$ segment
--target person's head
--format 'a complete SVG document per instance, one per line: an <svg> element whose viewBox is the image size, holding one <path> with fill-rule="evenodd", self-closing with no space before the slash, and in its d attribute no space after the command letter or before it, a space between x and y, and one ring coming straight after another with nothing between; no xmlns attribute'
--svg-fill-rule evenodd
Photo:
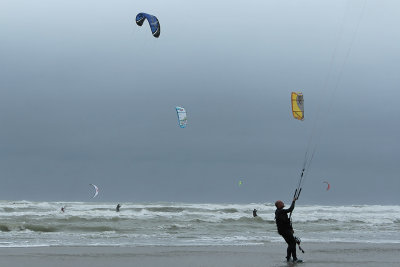
<svg viewBox="0 0 400 267"><path fill-rule="evenodd" d="M280 209L284 207L285 206L283 202L280 200L279 200L275 202L275 205L277 209Z"/></svg>

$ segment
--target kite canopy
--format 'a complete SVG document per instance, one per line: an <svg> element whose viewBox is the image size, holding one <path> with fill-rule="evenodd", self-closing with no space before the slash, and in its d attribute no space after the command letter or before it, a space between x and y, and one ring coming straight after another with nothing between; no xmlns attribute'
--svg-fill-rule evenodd
<svg viewBox="0 0 400 267"><path fill-rule="evenodd" d="M176 108L176 112L177 112L179 126L182 128L185 128L187 124L187 116L185 108L177 106Z"/></svg>
<svg viewBox="0 0 400 267"><path fill-rule="evenodd" d="M91 185L94 187L95 191L95 192L92 198L94 198L98 195L99 191L98 187L97 186L93 184L88 184Z"/></svg>
<svg viewBox="0 0 400 267"><path fill-rule="evenodd" d="M326 190L328 191L330 188L330 184L326 181L322 182L327 184L327 186Z"/></svg>
<svg viewBox="0 0 400 267"><path fill-rule="evenodd" d="M292 112L294 118L298 120L304 120L304 103L303 96L301 92L292 92L291 94Z"/></svg>
<svg viewBox="0 0 400 267"><path fill-rule="evenodd" d="M146 13L138 13L136 17L136 23L138 26L142 26L144 22L145 19L147 19L149 23L152 33L155 38L158 38L160 35L160 24L157 18L157 17L154 16Z"/></svg>

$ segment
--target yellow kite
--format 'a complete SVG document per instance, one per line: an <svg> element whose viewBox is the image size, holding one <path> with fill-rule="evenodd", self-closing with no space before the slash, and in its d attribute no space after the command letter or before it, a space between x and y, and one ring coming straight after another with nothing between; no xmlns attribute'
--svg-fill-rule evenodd
<svg viewBox="0 0 400 267"><path fill-rule="evenodd" d="M292 112L294 118L300 120L304 120L304 103L303 96L301 92L292 92L291 94Z"/></svg>

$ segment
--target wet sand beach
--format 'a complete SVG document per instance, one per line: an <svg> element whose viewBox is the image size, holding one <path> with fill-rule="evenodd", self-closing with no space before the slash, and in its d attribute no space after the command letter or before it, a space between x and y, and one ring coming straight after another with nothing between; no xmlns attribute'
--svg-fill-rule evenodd
<svg viewBox="0 0 400 267"><path fill-rule="evenodd" d="M179 267L216 266L220 267L229 266L294 266L295 264L285 262L285 253L286 247L284 243L269 243L264 245L254 246L174 246L116 247L54 247L0 248L0 266L13 266L48 267L81 266L106 267L113 266L170 266ZM305 254L299 253L299 257L306 262L296 265L305 266L400 266L400 244L331 243L305 243L302 248L306 250Z"/></svg>

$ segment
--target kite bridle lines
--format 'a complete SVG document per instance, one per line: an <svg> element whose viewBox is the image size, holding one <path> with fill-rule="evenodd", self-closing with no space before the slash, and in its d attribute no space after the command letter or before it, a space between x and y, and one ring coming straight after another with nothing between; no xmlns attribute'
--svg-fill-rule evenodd
<svg viewBox="0 0 400 267"><path fill-rule="evenodd" d="M320 100L318 107L312 130L310 137L308 141L307 148L305 154L300 176L294 195L294 199L298 199L302 190L303 185L310 170L312 162L316 152L324 127L327 124L323 124L318 129L317 126L320 117L322 102ZM343 75L343 71L350 55L355 39L359 29L360 23L364 14L367 0L364 0L363 6L351 38L350 44L345 54L345 57L342 64L339 69L339 73L337 78L334 83L331 95L329 99L329 104L327 110L327 114L331 110L334 96L340 83L341 79ZM342 37L342 33L344 25L344 20L347 15L344 15L341 26L339 32L339 37L334 49L331 59L327 75L324 82L323 91L328 91L328 85L332 75L331 75L339 44ZM289 220L291 221L292 212L290 212ZM313 143L314 135L316 140ZM310 152L311 147L313 147L311 153Z"/></svg>

